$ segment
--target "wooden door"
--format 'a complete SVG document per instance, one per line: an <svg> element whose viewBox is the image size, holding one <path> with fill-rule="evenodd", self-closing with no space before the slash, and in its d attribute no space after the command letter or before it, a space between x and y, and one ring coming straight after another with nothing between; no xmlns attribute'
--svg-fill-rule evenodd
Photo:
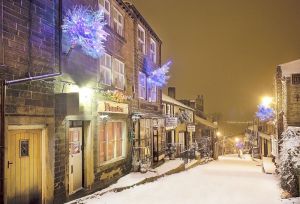
<svg viewBox="0 0 300 204"><path fill-rule="evenodd" d="M72 194L76 192L81 189L82 189L83 185L83 168L82 163L83 165L82 158L82 127L78 127L74 128L70 128L69 131L69 194Z"/></svg>
<svg viewBox="0 0 300 204"><path fill-rule="evenodd" d="M8 132L8 151L6 168L7 172L7 199L8 203L16 203L20 204L25 203L33 204L38 203L42 203L42 162L41 158L42 154L42 148L41 144L42 130L14 130Z"/></svg>

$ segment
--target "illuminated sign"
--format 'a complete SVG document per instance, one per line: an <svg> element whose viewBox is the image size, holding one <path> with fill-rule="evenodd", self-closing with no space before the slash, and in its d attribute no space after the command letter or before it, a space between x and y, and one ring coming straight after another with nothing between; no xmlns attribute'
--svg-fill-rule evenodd
<svg viewBox="0 0 300 204"><path fill-rule="evenodd" d="M98 103L98 112L107 113L115 113L124 114L128 114L128 104L112 102L108 101L102 101Z"/></svg>

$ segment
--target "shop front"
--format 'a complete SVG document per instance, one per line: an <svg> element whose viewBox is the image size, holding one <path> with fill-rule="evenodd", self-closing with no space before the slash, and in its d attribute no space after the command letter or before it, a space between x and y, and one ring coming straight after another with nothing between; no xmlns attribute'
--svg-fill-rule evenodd
<svg viewBox="0 0 300 204"><path fill-rule="evenodd" d="M134 134L133 143L133 165L134 171L145 171L153 165L163 160L165 155L165 123L164 119L156 116L143 114L139 113L135 113L133 116L134 129L133 130Z"/></svg>

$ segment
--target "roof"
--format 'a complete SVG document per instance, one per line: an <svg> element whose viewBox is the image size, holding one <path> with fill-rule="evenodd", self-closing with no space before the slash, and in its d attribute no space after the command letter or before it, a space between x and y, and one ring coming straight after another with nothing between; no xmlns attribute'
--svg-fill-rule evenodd
<svg viewBox="0 0 300 204"><path fill-rule="evenodd" d="M298 73L299 75L300 71L300 59L286 63L278 65L281 69L282 73L282 76L288 77L292 75L292 74L296 74Z"/></svg>
<svg viewBox="0 0 300 204"><path fill-rule="evenodd" d="M218 126L213 123L209 121L199 117L195 115L194 119L196 124L197 122L209 127L214 128L216 129L217 127Z"/></svg>
<svg viewBox="0 0 300 204"><path fill-rule="evenodd" d="M168 103L176 105L181 107L187 109L194 111L195 111L194 109L188 106L187 106L184 104L178 101L171 97L164 94L162 94L162 101Z"/></svg>
<svg viewBox="0 0 300 204"><path fill-rule="evenodd" d="M133 4L129 2L125 2L125 5L126 3L127 7L129 7L136 18L140 20L143 25L148 29L152 36L156 38L156 40L160 43L162 43L161 39L159 37L155 32L150 25L143 16Z"/></svg>

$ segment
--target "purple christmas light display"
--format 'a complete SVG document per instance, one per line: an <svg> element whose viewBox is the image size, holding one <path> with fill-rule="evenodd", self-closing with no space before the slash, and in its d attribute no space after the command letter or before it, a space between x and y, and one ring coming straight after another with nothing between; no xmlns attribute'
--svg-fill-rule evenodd
<svg viewBox="0 0 300 204"><path fill-rule="evenodd" d="M82 6L77 6L70 10L69 9L63 20L62 30L71 46L72 49L76 46L81 46L84 53L94 58L99 58L105 51L104 47L104 43L108 34L104 31L104 27L106 23L104 19L104 13L102 9L95 11Z"/></svg>
<svg viewBox="0 0 300 204"><path fill-rule="evenodd" d="M152 71L149 75L148 79L146 80L152 84L153 84L158 87L162 87L166 85L168 80L171 77L167 75L169 72L170 66L172 65L172 61L169 61L162 66L162 67Z"/></svg>
<svg viewBox="0 0 300 204"><path fill-rule="evenodd" d="M258 112L257 110L256 115L261 121L265 121L273 119L275 115L274 110L270 107L262 105L259 105L258 108Z"/></svg>

